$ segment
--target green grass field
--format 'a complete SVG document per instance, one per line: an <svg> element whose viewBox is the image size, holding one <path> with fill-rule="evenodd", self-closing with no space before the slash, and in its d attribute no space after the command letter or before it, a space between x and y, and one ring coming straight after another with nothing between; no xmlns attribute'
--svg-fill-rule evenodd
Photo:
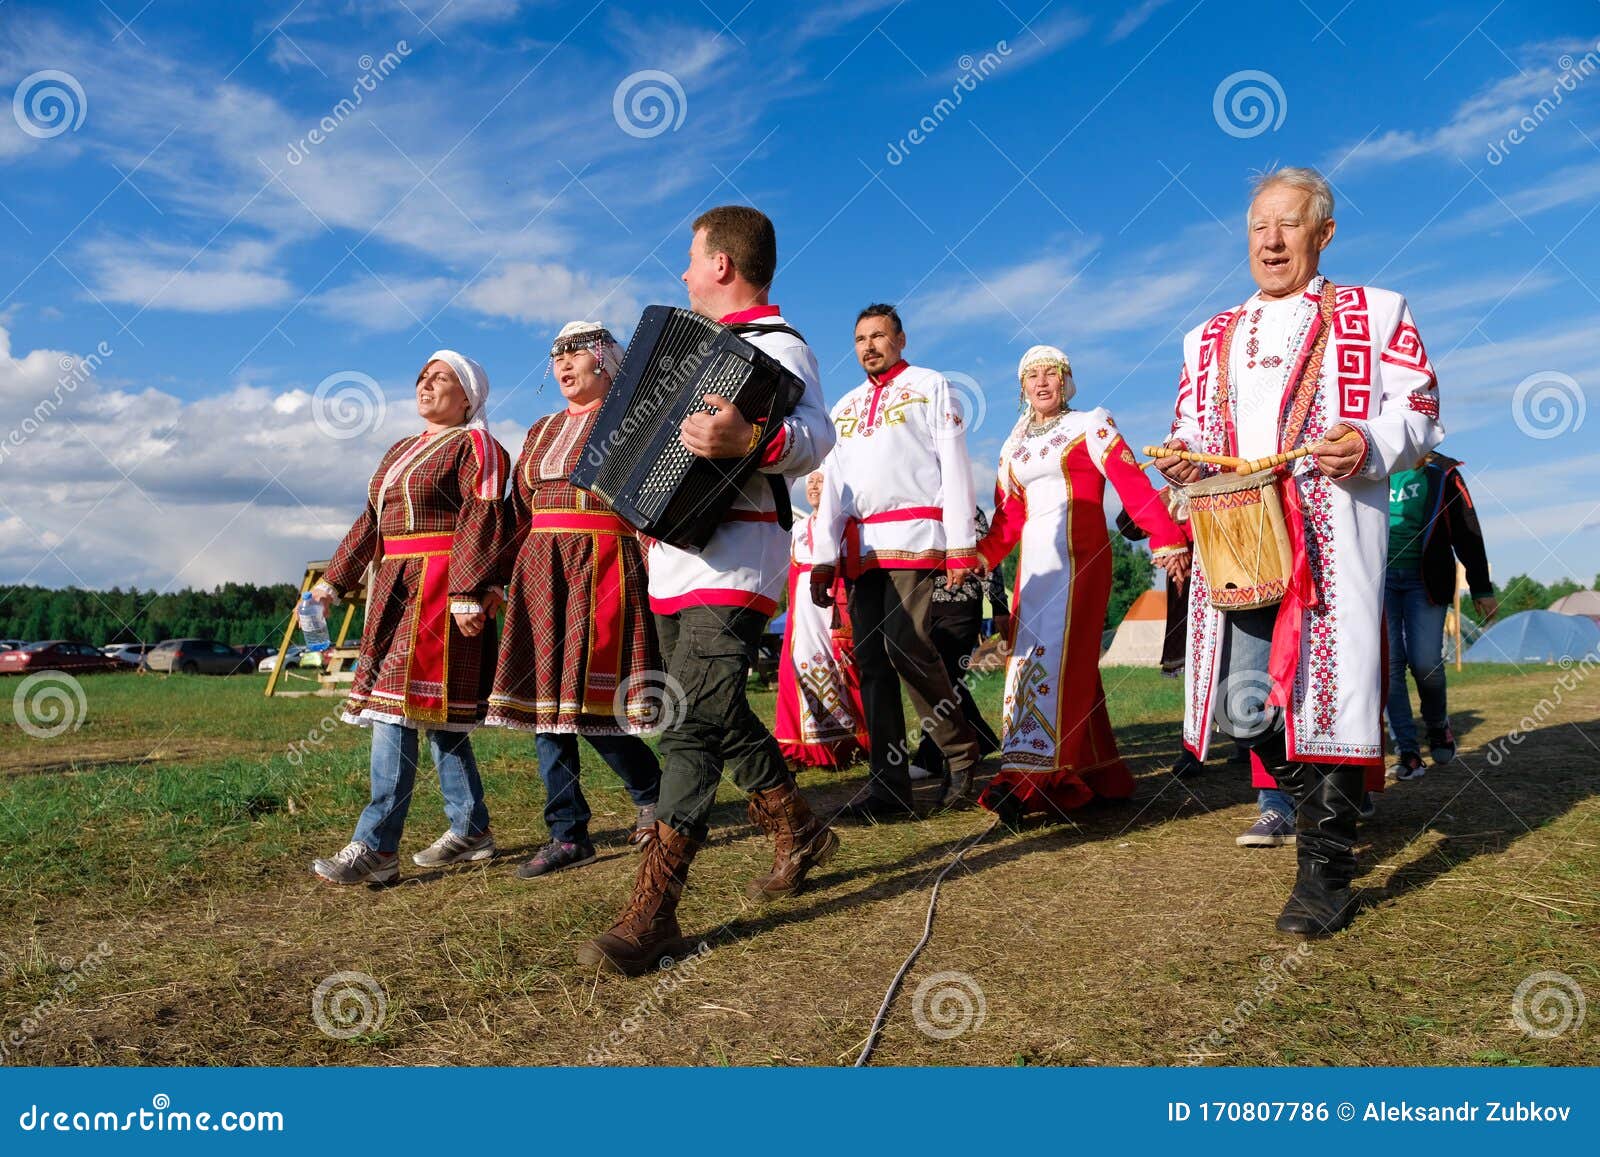
<svg viewBox="0 0 1600 1157"><path fill-rule="evenodd" d="M543 840L542 799L530 738L482 729L474 736L502 856L489 866L425 873L408 858L444 829L437 787L422 776L407 831L400 888L339 890L316 882L308 861L342 847L366 795L366 733L336 722L336 698L263 699L264 677L86 677L80 725L51 739L30 736L14 711L0 712L0 1038L8 1064L497 1063L839 1064L853 1060L889 980L921 933L931 879L991 821L979 813L947 814L913 824L843 828L844 847L804 896L762 909L742 896L767 850L726 787L680 917L709 950L662 980L626 981L576 968L572 948L607 925L626 895L636 861L623 842L633 811L619 785L586 749L585 775L601 861L539 882L517 881L511 868ZM1176 754L1180 686L1144 669L1104 672L1119 741L1140 779L1134 801L980 840L944 885L934 936L898 999L875 1064L1570 1064L1596 1061L1594 1014L1577 1024L1576 991L1600 999L1595 913L1600 903L1600 683L1580 670L1475 668L1451 679L1451 709L1463 742L1462 760L1385 794L1361 844L1365 912L1350 933L1301 949L1271 929L1295 871L1291 850L1238 850L1232 841L1255 811L1246 774L1215 757L1205 775L1178 783L1163 773ZM311 1013L314 989L338 972L363 972L382 990L383 1014L350 1040L321 1032ZM864 772L804 773L801 784L824 808L849 798ZM999 679L988 676L977 692L993 720ZM1566 995L1571 1024L1553 1036ZM770 719L770 692L754 698Z"/></svg>

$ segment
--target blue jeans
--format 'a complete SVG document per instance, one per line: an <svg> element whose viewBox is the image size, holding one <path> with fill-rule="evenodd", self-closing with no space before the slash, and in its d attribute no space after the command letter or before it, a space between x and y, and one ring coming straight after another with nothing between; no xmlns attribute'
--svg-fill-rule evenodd
<svg viewBox="0 0 1600 1157"><path fill-rule="evenodd" d="M389 854L398 850L413 791L418 762L419 743L418 730L395 723L376 722L372 725L371 774L371 801L359 816L353 839L379 852ZM467 732L429 731L431 753L439 778L451 831L464 838L477 837L489 828L489 819L483 787Z"/></svg>
<svg viewBox="0 0 1600 1157"><path fill-rule="evenodd" d="M1213 718L1221 732L1235 739L1243 751L1257 753L1270 772L1280 767L1284 758L1283 710L1266 704L1271 687L1269 669L1272 634L1278 608L1270 607L1225 613L1221 678L1214 700ZM1291 818L1296 808L1286 792L1261 788L1258 793L1258 808L1263 815L1270 810Z"/></svg>
<svg viewBox="0 0 1600 1157"><path fill-rule="evenodd" d="M572 733L541 733L536 734L536 748L540 773L548 796L543 815L553 841L587 844L591 811L581 790L578 736ZM653 805L658 801L661 774L656 755L648 745L634 735L595 734L583 737L621 780L637 807Z"/></svg>
<svg viewBox="0 0 1600 1157"><path fill-rule="evenodd" d="M1386 575L1385 612L1388 634L1389 690L1386 706L1390 728L1398 752L1415 752L1419 750L1415 723L1410 704L1406 675L1408 667L1417 682L1423 721L1431 730L1447 726L1446 677L1443 655L1443 630L1447 607L1431 604L1423 585L1420 569L1408 569L1402 573L1392 569Z"/></svg>

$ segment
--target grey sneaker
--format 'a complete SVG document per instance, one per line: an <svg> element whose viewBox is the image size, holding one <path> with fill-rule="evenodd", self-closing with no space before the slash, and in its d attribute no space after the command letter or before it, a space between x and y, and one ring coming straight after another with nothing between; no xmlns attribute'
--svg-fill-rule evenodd
<svg viewBox="0 0 1600 1157"><path fill-rule="evenodd" d="M531 859L518 867L516 873L519 878L530 879L591 863L597 859L597 854L592 844L551 841L537 852Z"/></svg>
<svg viewBox="0 0 1600 1157"><path fill-rule="evenodd" d="M486 830L475 837L462 837L449 830L427 848L413 855L413 862L419 867L436 867L459 863L480 861L492 858L497 851L491 831Z"/></svg>
<svg viewBox="0 0 1600 1157"><path fill-rule="evenodd" d="M355 840L331 858L318 858L313 862L312 871L326 882L340 885L373 884L389 884L398 880L398 857L396 853L382 854Z"/></svg>
<svg viewBox="0 0 1600 1157"><path fill-rule="evenodd" d="M1247 831L1236 837L1236 845L1243 847L1263 847L1294 846L1296 842L1294 820L1274 810L1269 810L1260 814L1257 820Z"/></svg>

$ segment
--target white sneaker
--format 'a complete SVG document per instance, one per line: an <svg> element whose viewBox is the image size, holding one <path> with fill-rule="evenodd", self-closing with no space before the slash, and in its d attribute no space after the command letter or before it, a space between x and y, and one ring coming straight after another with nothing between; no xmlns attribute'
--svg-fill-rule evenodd
<svg viewBox="0 0 1600 1157"><path fill-rule="evenodd" d="M943 772L937 772L914 764L910 767L908 775L910 780L915 781L923 781L938 778Z"/></svg>
<svg viewBox="0 0 1600 1157"><path fill-rule="evenodd" d="M496 846L491 832L487 830L475 837L462 837L449 830L427 848L413 855L413 862L420 867L437 867L457 863L472 862L490 859L496 854Z"/></svg>

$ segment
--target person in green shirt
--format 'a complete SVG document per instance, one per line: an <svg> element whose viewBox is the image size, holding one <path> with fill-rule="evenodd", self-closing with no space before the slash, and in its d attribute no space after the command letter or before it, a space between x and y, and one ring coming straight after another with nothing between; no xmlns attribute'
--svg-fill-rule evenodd
<svg viewBox="0 0 1600 1157"><path fill-rule="evenodd" d="M1415 678L1432 757L1437 766L1454 758L1456 742L1447 713L1443 636L1445 614L1455 597L1456 557L1463 563L1475 605L1485 621L1497 611L1480 525L1457 460L1433 452L1412 468L1390 474L1390 518L1385 593L1385 615L1388 633L1389 683L1387 715L1398 757L1388 774L1392 780L1411 780L1425 774L1407 684L1407 670Z"/></svg>

